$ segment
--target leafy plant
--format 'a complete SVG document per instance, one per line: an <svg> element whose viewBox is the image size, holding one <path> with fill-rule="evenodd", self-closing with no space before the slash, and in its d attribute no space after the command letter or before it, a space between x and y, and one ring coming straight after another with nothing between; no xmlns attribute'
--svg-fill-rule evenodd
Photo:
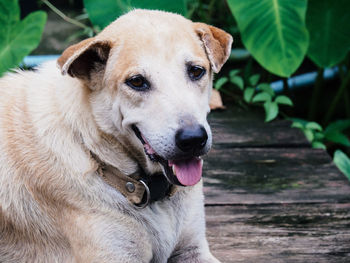
<svg viewBox="0 0 350 263"><path fill-rule="evenodd" d="M179 0L175 1L171 0L104 0L102 5L101 1L91 0L84 0L84 5L89 15L89 17L93 24L101 29L102 29L112 22L118 17L131 10L134 8L142 8L162 10L178 13L183 15L187 15L187 0Z"/></svg>
<svg viewBox="0 0 350 263"><path fill-rule="evenodd" d="M306 25L310 34L310 43L307 54L314 63L320 67L331 67L341 62L349 51L350 43L350 29L349 0L338 0L334 1L330 0L309 0L306 18Z"/></svg>
<svg viewBox="0 0 350 263"><path fill-rule="evenodd" d="M307 50L309 41L308 34L305 24L305 17L307 6L307 0L295 0L291 1L281 0L227 0L229 6L236 20L245 46L259 63L268 70L277 75L285 77L290 76L300 65L303 60Z"/></svg>
<svg viewBox="0 0 350 263"><path fill-rule="evenodd" d="M338 65L341 83L330 103L328 109L323 115L323 123L328 124L340 104L340 100L344 99L347 116L350 116L350 100L348 88L350 84L350 60L345 57L349 54L350 40L350 0L296 0L292 1L284 0L228 0L229 7L237 22L244 45L256 60L271 73L284 77L288 77L296 71L306 55L318 66L318 72L308 111L308 118L314 120L317 116L322 95L324 68Z"/></svg>
<svg viewBox="0 0 350 263"><path fill-rule="evenodd" d="M350 147L350 140L343 132L350 128L350 120L339 120L334 122L330 124L324 129L318 123L314 122L309 122L303 119L291 118L292 122L293 120L292 127L301 129L304 133L306 137L311 143L313 148L326 149L326 143L330 142L341 145L346 147ZM339 149L334 152L333 160L335 164L342 173L350 180L350 160L348 156Z"/></svg>
<svg viewBox="0 0 350 263"><path fill-rule="evenodd" d="M340 171L350 180L350 158L344 153L340 150L337 150L334 155L333 161Z"/></svg>
<svg viewBox="0 0 350 263"><path fill-rule="evenodd" d="M350 119L348 120L339 120L331 123L325 128L324 132L324 136L325 140L342 145L348 147L350 147L350 141L348 137L344 134L344 131L350 128Z"/></svg>
<svg viewBox="0 0 350 263"><path fill-rule="evenodd" d="M42 11L37 11L30 14L22 20L20 20L20 12L18 0L6 0L0 2L0 75L12 68L18 66L25 56L37 47L40 41L41 37L47 17L46 13Z"/></svg>
<svg viewBox="0 0 350 263"><path fill-rule="evenodd" d="M323 128L318 123L314 122L309 122L305 120L296 118L290 118L293 122L291 127L301 129L308 140L310 142L311 142L313 148L317 148L326 149L326 147L324 143L324 137Z"/></svg>
<svg viewBox="0 0 350 263"><path fill-rule="evenodd" d="M287 77L294 73L303 60L306 54L317 65L322 68L332 66L341 62L349 51L350 41L350 19L349 12L350 2L347 0L295 0L291 1L283 0L227 0L229 6L236 20L245 46L259 63L270 72L283 77Z"/></svg>
<svg viewBox="0 0 350 263"><path fill-rule="evenodd" d="M260 75L258 74L253 75L249 78L247 83L244 82L243 78L239 76L240 70L231 70L229 73L229 77L223 77L218 79L215 83L214 88L218 90L224 90L223 88L225 84L230 83L239 89L243 94L243 100L248 104L262 105L264 109L265 113L265 122L271 121L277 117L279 112L279 105L284 105L293 106L291 99L286 96L282 95L276 95L274 91L268 83L259 83Z"/></svg>
<svg viewBox="0 0 350 263"><path fill-rule="evenodd" d="M292 127L301 129L304 133L306 137L311 143L313 148L319 148L326 149L325 142L330 142L342 145L346 147L350 147L350 141L348 137L342 132L350 128L350 120L339 120L329 124L324 130L321 125L315 122L309 122L305 120L296 118L290 118L293 122Z"/></svg>
<svg viewBox="0 0 350 263"><path fill-rule="evenodd" d="M272 88L271 88L269 84L265 83L263 83L257 86L258 92L252 99L252 102L255 103L262 102L264 107L266 117L265 120L267 122L272 120L276 118L279 112L279 105L284 105L293 106L293 101L292 103L291 99L284 95L276 95Z"/></svg>
<svg viewBox="0 0 350 263"><path fill-rule="evenodd" d="M350 4L349 0L339 0L335 1L323 0L309 0L306 21L306 25L310 34L310 44L307 54L310 59L319 67L317 79L315 85L309 110L309 118L316 118L317 106L321 97L321 91L323 80L323 68L340 64L340 73L342 82L331 102L330 106L324 116L324 123L328 123L340 103L339 102L345 94L345 98L349 97L346 87L350 84L350 72L348 69L346 74L342 72L344 67L342 63L349 52L350 40L350 18L349 14ZM348 109L348 117L350 113L350 103L349 99L345 99L346 106Z"/></svg>

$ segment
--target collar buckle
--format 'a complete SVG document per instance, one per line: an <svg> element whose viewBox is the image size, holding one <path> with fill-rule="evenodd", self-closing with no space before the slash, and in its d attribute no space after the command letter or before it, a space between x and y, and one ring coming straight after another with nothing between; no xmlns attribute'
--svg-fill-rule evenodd
<svg viewBox="0 0 350 263"><path fill-rule="evenodd" d="M105 163L98 158L94 153L90 151L91 156L97 165L96 172L105 182L125 196L136 208L143 209L153 202L163 200L164 198L173 196L177 190L176 186L169 183L165 176L161 173L150 175L146 175L144 171L141 169L133 175L125 175L115 167Z"/></svg>
<svg viewBox="0 0 350 263"><path fill-rule="evenodd" d="M144 186L145 190L145 192L143 198L141 202L137 204L134 204L136 208L142 209L148 206L150 202L151 196L149 188L147 184L142 180L142 179L138 181Z"/></svg>

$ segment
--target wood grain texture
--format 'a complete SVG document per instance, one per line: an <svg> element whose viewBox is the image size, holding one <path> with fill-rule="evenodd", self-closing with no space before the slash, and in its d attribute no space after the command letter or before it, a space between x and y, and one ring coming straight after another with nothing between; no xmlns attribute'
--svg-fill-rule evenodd
<svg viewBox="0 0 350 263"><path fill-rule="evenodd" d="M207 236L214 255L223 262L227 263L242 262L266 263L273 262L339 262L349 262L350 252L350 203L344 204L325 203L320 205L296 204L257 206L211 206L206 208L207 218Z"/></svg>
<svg viewBox="0 0 350 263"><path fill-rule="evenodd" d="M276 148L285 147L310 147L310 144L300 130L295 128L291 128L292 121L283 120L275 121L269 123L265 123L262 117L255 115L257 114L242 112L236 109L235 111L229 110L226 112L221 114L217 112L209 117L209 122L212 128L213 140L217 146L224 147L278 147Z"/></svg>
<svg viewBox="0 0 350 263"><path fill-rule="evenodd" d="M245 147L243 148L252 147L274 147L278 148L285 147L309 147L309 143L299 129L291 128L291 122L287 121L282 121L281 123L271 124L259 123L254 124L247 122L238 122L233 125L225 122L217 123L212 124L215 144L222 147Z"/></svg>
<svg viewBox="0 0 350 263"><path fill-rule="evenodd" d="M245 112L235 109L229 109L228 111L215 113L209 117L212 126L214 142L213 148L205 159L204 166L204 186L206 205L207 233L212 252L217 258L226 263L241 262L267 263L274 262L349 262L350 254L350 183L334 165L330 156L324 150L312 149L304 136L299 130L291 128L289 121L275 121L266 125L261 115L251 111Z"/></svg>
<svg viewBox="0 0 350 263"><path fill-rule="evenodd" d="M276 203L308 203L331 202L350 202L350 186L347 180L334 165L330 157L325 151L317 149L305 148L260 148L220 149L214 148L206 159L204 169L204 178L206 198L206 204L253 204Z"/></svg>

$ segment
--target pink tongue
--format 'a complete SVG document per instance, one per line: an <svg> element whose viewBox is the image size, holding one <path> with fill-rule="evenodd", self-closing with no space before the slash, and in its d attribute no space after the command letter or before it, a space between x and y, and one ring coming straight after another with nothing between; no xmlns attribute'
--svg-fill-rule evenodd
<svg viewBox="0 0 350 263"><path fill-rule="evenodd" d="M174 162L173 164L175 169L177 179L178 179L181 184L186 186L190 186L194 185L200 181L202 173L202 164L200 159L198 158L192 158L192 159Z"/></svg>

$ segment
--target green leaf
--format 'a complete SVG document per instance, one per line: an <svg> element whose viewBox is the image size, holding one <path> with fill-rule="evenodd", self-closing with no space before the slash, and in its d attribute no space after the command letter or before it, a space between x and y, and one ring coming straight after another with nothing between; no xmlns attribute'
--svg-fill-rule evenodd
<svg viewBox="0 0 350 263"><path fill-rule="evenodd" d="M325 139L332 142L340 144L345 146L350 147L350 141L348 137L342 133L341 133L337 131L332 131L334 132L329 132L325 134Z"/></svg>
<svg viewBox="0 0 350 263"><path fill-rule="evenodd" d="M350 44L350 0L309 0L306 21L307 28L310 33L310 45L307 53L311 60L320 67L331 67L342 61L345 57L349 50Z"/></svg>
<svg viewBox="0 0 350 263"><path fill-rule="evenodd" d="M227 0L229 6L236 20L245 46L252 55L264 68L277 75L284 77L289 77L299 66L303 60L309 44L308 33L305 24L305 17L307 6L307 0Z"/></svg>
<svg viewBox="0 0 350 263"><path fill-rule="evenodd" d="M286 105L293 106L293 101L292 103L291 99L286 96L282 95L278 96L277 96L275 100L276 103L278 104L282 104Z"/></svg>
<svg viewBox="0 0 350 263"><path fill-rule="evenodd" d="M0 41L4 40L6 35L3 33L8 33L10 32L8 27L3 27L4 24L13 25L20 21L20 9L18 4L18 0L8 0L6 1L0 1L0 25L2 25L0 28L0 34L2 37L1 39L0 37Z"/></svg>
<svg viewBox="0 0 350 263"><path fill-rule="evenodd" d="M255 91L255 89L250 87L249 87L245 89L244 92L244 98L245 102L250 103Z"/></svg>
<svg viewBox="0 0 350 263"><path fill-rule="evenodd" d="M350 180L350 160L348 156L340 150L336 150L333 160L335 164L342 173Z"/></svg>
<svg viewBox="0 0 350 263"><path fill-rule="evenodd" d="M294 122L292 123L300 123L304 128L308 123L308 121L303 119L297 118L286 118L289 120Z"/></svg>
<svg viewBox="0 0 350 263"><path fill-rule="evenodd" d="M276 118L278 114L279 110L277 103L269 101L268 101L264 103L265 115L265 122L268 122Z"/></svg>
<svg viewBox="0 0 350 263"><path fill-rule="evenodd" d="M187 0L179 0L175 1L171 0L105 0L101 1L93 0L84 0L84 6L86 9L90 19L93 24L98 26L102 29L112 22L117 18L122 15L135 8L147 9L162 10L177 13L185 16L187 13Z"/></svg>
<svg viewBox="0 0 350 263"><path fill-rule="evenodd" d="M325 132L325 133L337 131L340 132L345 130L349 128L350 128L350 119L348 120L339 120L331 123L326 127Z"/></svg>
<svg viewBox="0 0 350 263"><path fill-rule="evenodd" d="M256 74L252 76L249 78L249 81L250 85L255 86L256 86L260 78L260 75L258 74Z"/></svg>
<svg viewBox="0 0 350 263"><path fill-rule="evenodd" d="M317 148L326 150L326 146L321 142L317 141L313 141L315 142L312 142L312 148Z"/></svg>
<svg viewBox="0 0 350 263"><path fill-rule="evenodd" d="M244 86L244 83L242 77L238 76L234 76L230 77L230 82L237 86L240 90L243 90Z"/></svg>
<svg viewBox="0 0 350 263"><path fill-rule="evenodd" d="M260 102L271 101L271 95L269 93L265 92L262 92L258 94L253 97L252 102Z"/></svg>
<svg viewBox="0 0 350 263"><path fill-rule="evenodd" d="M293 122L291 126L293 128L305 129L304 128L304 126L299 122Z"/></svg>
<svg viewBox="0 0 350 263"><path fill-rule="evenodd" d="M233 70L232 69L229 73L229 77L232 78L234 76L235 76L240 73L241 70L237 69Z"/></svg>
<svg viewBox="0 0 350 263"><path fill-rule="evenodd" d="M320 141L323 140L325 136L324 135L322 132L315 132L314 135L315 140L316 140Z"/></svg>
<svg viewBox="0 0 350 263"><path fill-rule="evenodd" d="M34 49L38 46L46 21L47 16L45 12L41 11L37 11L30 14L21 21L19 21L19 10L17 0L9 0L4 2L0 2L0 71L0 75L12 68L18 66L25 56L27 56Z"/></svg>
<svg viewBox="0 0 350 263"><path fill-rule="evenodd" d="M215 83L215 88L216 90L220 90L222 86L228 82L228 78L226 77L221 77L223 78L219 78Z"/></svg>
<svg viewBox="0 0 350 263"><path fill-rule="evenodd" d="M304 134L308 140L308 141L312 142L314 139L314 133L311 131L313 130L305 129L303 130Z"/></svg>
<svg viewBox="0 0 350 263"><path fill-rule="evenodd" d="M270 84L266 83L260 83L257 87L258 90L264 91L270 94L272 98L273 97L275 96L275 92L274 91L271 87Z"/></svg>
<svg viewBox="0 0 350 263"><path fill-rule="evenodd" d="M321 131L323 130L322 128L318 123L314 122L308 122L306 125L306 129Z"/></svg>

